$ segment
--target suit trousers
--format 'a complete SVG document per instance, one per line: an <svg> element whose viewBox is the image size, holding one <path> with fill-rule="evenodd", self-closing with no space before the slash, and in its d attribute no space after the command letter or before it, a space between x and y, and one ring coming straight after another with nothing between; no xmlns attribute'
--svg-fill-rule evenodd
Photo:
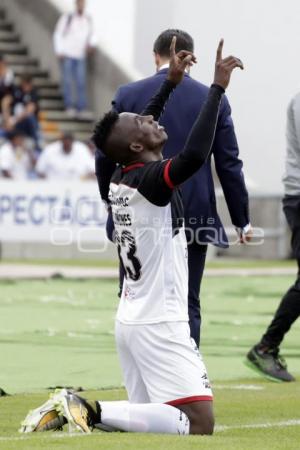
<svg viewBox="0 0 300 450"><path fill-rule="evenodd" d="M207 245L198 243L194 241L189 242L189 237L187 234L188 248L188 268L189 272L188 281L188 305L189 321L191 336L195 341L199 348L200 342L201 313L200 300L200 289L205 265L207 250Z"/></svg>
<svg viewBox="0 0 300 450"><path fill-rule="evenodd" d="M273 319L266 332L262 338L261 343L271 348L278 348L280 345L285 335L295 321L300 315L300 196L286 196L283 200L283 209L292 232L291 247L292 245L293 256L297 259L298 265L298 273L296 281L289 289L283 297Z"/></svg>

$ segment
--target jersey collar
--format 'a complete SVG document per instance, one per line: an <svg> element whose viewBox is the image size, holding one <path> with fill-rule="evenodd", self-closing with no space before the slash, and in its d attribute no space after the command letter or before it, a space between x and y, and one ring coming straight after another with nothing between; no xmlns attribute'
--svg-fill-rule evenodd
<svg viewBox="0 0 300 450"><path fill-rule="evenodd" d="M136 168L142 167L146 164L144 163L135 163L124 167L122 167L122 172L125 173L126 173Z"/></svg>

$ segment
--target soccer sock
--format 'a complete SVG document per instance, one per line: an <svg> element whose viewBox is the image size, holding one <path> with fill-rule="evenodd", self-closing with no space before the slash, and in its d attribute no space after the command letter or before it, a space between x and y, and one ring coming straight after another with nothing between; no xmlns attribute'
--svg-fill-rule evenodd
<svg viewBox="0 0 300 450"><path fill-rule="evenodd" d="M153 403L145 404L131 404L125 401L100 402L101 412L101 423L118 430L130 432L155 433L180 434L180 435L189 434L190 423L188 418L185 413L174 407L164 404Z"/></svg>

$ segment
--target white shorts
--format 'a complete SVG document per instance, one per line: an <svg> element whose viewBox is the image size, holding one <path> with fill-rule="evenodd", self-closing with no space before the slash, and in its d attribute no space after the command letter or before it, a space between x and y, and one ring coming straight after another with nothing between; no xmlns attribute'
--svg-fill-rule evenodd
<svg viewBox="0 0 300 450"><path fill-rule="evenodd" d="M173 406L198 401L211 401L213 397L205 366L194 341L190 336L189 324L185 322L173 322L145 325L126 325L116 321L116 342L129 401L133 403L166 403Z"/></svg>

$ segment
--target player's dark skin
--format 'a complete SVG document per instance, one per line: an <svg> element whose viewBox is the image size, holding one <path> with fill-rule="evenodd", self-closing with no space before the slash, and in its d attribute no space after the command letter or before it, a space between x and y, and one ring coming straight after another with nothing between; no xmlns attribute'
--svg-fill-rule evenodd
<svg viewBox="0 0 300 450"><path fill-rule="evenodd" d="M163 160L162 149L168 137L164 129L153 118L153 116L144 116L131 113L121 113L118 120L114 126L106 144L106 154L113 160L123 165L128 165L136 163L145 163ZM190 434L213 434L214 422L213 405L211 401L197 401L178 406L188 417L190 422ZM185 51L181 51L175 54L176 38L174 36L170 49L170 64L167 78L175 84L179 84L183 79L186 68L196 62L196 58L192 53ZM222 59L223 40L221 40L218 46L215 67L214 83L220 86L225 90L229 84L232 71L236 68L243 69L243 65L240 59L232 56Z"/></svg>

